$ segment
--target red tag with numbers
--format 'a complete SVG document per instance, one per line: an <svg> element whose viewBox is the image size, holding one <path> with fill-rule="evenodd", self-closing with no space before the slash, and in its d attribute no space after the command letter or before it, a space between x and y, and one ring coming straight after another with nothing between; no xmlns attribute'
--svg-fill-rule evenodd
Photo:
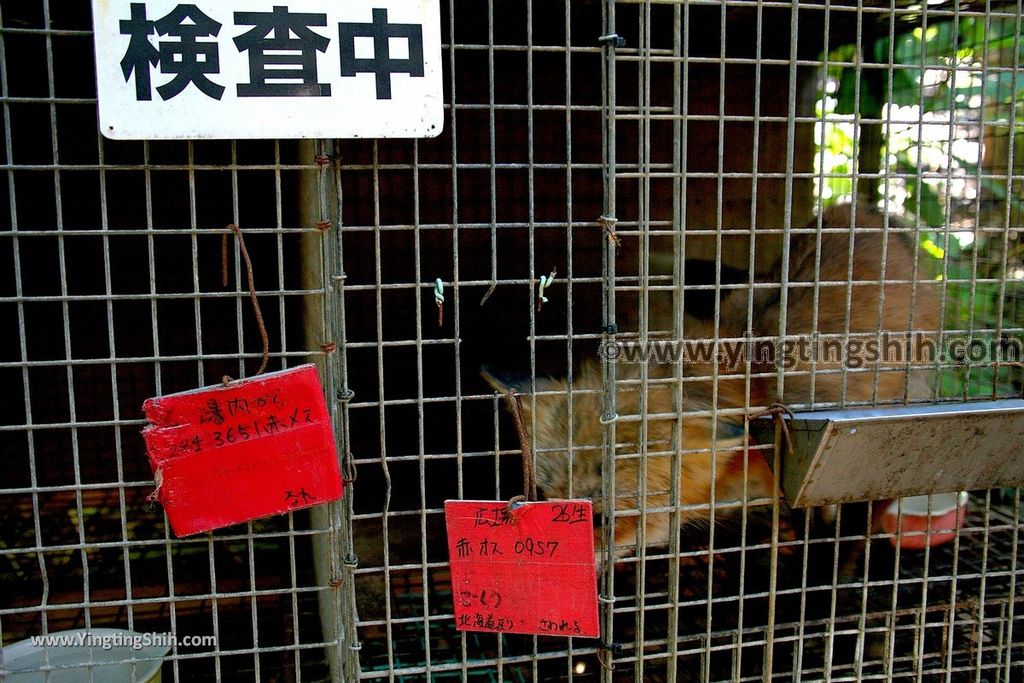
<svg viewBox="0 0 1024 683"><path fill-rule="evenodd" d="M334 437L316 367L310 364L233 382L225 386L209 387L145 400L143 408L150 425L142 432L158 485L156 496L163 505L176 536L185 536L335 500L343 495Z"/></svg>
<svg viewBox="0 0 1024 683"><path fill-rule="evenodd" d="M490 501L446 501L445 508L456 628L461 630L561 636L600 637L592 503L585 499L514 504L510 509L507 503Z"/></svg>

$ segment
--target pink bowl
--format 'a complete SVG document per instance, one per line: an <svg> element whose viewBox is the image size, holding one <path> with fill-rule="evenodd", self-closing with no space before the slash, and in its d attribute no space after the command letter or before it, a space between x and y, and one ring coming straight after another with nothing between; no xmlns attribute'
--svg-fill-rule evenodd
<svg viewBox="0 0 1024 683"><path fill-rule="evenodd" d="M904 549L923 549L928 546L936 546L950 541L955 537L957 529L963 526L966 515L968 496L966 492L916 496L893 501L886 509L882 516L882 527L887 533L894 534L890 538L891 543ZM928 513L928 501L931 497L931 514ZM897 537L897 529L902 536Z"/></svg>

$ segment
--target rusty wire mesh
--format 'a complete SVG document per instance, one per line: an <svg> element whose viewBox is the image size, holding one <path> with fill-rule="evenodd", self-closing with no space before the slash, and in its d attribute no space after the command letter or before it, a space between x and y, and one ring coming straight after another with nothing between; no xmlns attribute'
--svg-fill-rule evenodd
<svg viewBox="0 0 1024 683"><path fill-rule="evenodd" d="M919 282L940 283L945 304L940 333L996 341L1024 337L1021 183L1020 4L788 2L450 1L442 4L446 116L444 133L431 140L322 141L112 142L97 136L88 2L0 2L0 43L7 211L0 216L0 258L7 262L0 297L0 374L5 381L0 437L5 472L0 478L0 638L5 645L42 632L105 626L218 637L214 649L175 649L163 670L170 680L768 680L1018 680L1023 665L1019 490L976 491L955 541L923 551L898 549L874 526L871 505L842 506L833 525L788 507L776 496L704 501L686 509L678 476L661 499L641 476L630 491L603 489L604 531L659 513L671 516L669 540L635 549L601 569L603 642L457 632L453 620L442 507L447 498L506 499L521 492L515 428L480 367L520 374L523 387L556 393L548 378L579 380L603 340L677 334L722 317L727 294L780 287L779 259L797 239L821 234L820 216L829 205L857 199L893 218L885 225L921 246ZM359 474L341 505L321 514L294 514L178 541L145 500L153 485L139 433L142 399L241 374L261 356L241 270L226 291L219 284L219 239L228 222L244 228L270 336L272 369L315 359L327 375L341 447ZM620 407L619 423L568 404L569 423L591 426L570 437L575 445L603 447L603 469L669 456L679 466L715 446L686 440L614 442L630 424L650 423L649 409ZM937 362L930 401L1021 396L1020 366L987 357L974 363ZM662 378L608 365L592 393L608 401L620 386L670 385L680 398L725 383L716 369ZM746 391L740 401L673 402L668 418L684 425L757 411L769 400ZM758 373L748 365L735 374L745 386L797 373ZM554 271L557 278L538 307L538 277ZM330 585L329 562L345 565L345 585ZM774 458L771 443L748 445L750 458ZM446 285L441 323L433 293L436 278Z"/></svg>

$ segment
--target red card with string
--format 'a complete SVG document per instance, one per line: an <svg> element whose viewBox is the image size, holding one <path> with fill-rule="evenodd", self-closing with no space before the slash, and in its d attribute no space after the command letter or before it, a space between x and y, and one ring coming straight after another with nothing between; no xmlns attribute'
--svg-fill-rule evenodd
<svg viewBox="0 0 1024 683"><path fill-rule="evenodd" d="M512 503L496 501L450 501L445 506L456 628L460 630L598 638L600 633L598 610L596 560L594 552L593 509L590 500L572 500Z"/></svg>
<svg viewBox="0 0 1024 683"><path fill-rule="evenodd" d="M335 500L342 496L342 484L334 437L316 367L310 364L215 386L148 399L142 406L150 425L142 432L157 483L155 497L162 503L176 536L185 536Z"/></svg>

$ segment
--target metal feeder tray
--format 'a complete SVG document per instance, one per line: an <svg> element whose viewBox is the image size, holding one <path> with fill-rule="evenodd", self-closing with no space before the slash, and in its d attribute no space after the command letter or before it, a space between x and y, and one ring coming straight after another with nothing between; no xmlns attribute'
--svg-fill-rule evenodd
<svg viewBox="0 0 1024 683"><path fill-rule="evenodd" d="M793 443L793 453L783 452L781 486L791 507L802 507L967 490L1018 486L1024 483L1024 399L797 413L787 420ZM774 425L767 417L751 424L755 436L770 439Z"/></svg>

